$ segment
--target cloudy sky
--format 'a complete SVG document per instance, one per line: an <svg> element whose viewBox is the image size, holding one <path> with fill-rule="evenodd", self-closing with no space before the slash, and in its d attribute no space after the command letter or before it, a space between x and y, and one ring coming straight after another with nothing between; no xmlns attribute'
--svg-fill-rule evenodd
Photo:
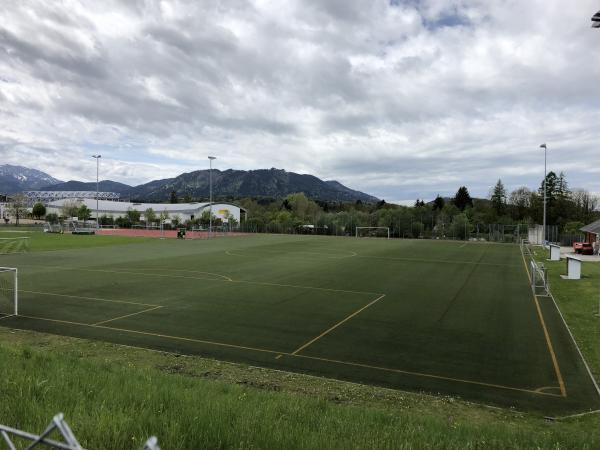
<svg viewBox="0 0 600 450"><path fill-rule="evenodd" d="M95 180L93 153L102 153L102 178L135 184L207 167L207 154L218 156L216 168L250 169L275 167L340 181L349 186L395 202L452 194L464 183L474 195L484 196L499 177L509 189L522 185L538 186L543 174L541 143L548 142L550 170L564 170L571 185L600 193L600 30L590 29L590 18L600 6L597 0L437 0L415 1L354 0L92 1L47 1L3 0L0 9L0 163L18 164L43 170L60 179Z"/></svg>

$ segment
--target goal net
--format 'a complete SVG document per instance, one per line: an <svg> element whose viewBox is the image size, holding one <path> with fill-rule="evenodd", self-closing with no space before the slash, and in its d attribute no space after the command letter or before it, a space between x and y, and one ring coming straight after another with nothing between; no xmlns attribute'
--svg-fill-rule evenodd
<svg viewBox="0 0 600 450"><path fill-rule="evenodd" d="M531 277L531 286L533 291L535 295L548 295L548 288L547 269L543 265L536 262L533 259L530 263Z"/></svg>
<svg viewBox="0 0 600 450"><path fill-rule="evenodd" d="M0 254L21 253L29 251L30 241L30 237L4 237L0 239Z"/></svg>
<svg viewBox="0 0 600 450"><path fill-rule="evenodd" d="M390 239L390 227L356 227L356 238L363 237L372 237L385 238Z"/></svg>
<svg viewBox="0 0 600 450"><path fill-rule="evenodd" d="M539 295L541 296L548 295L549 291L548 275L546 267L535 259L531 246L528 240L521 240L520 245L521 252L524 258L528 261L531 286L534 295Z"/></svg>
<svg viewBox="0 0 600 450"><path fill-rule="evenodd" d="M11 315L17 315L18 311L18 295L17 272L17 268L12 268L0 267L0 317Z"/></svg>

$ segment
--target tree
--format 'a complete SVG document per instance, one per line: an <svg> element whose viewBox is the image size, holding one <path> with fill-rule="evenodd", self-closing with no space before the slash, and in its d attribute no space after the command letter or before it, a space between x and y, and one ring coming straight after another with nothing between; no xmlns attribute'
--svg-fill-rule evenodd
<svg viewBox="0 0 600 450"><path fill-rule="evenodd" d="M506 200L507 194L501 179L498 179L496 184L492 191L490 198L493 207L499 216L504 215L506 208Z"/></svg>
<svg viewBox="0 0 600 450"><path fill-rule="evenodd" d="M36 203L35 203L32 209L32 214L35 218L40 219L41 217L46 215L46 208L42 203L38 202Z"/></svg>
<svg viewBox="0 0 600 450"><path fill-rule="evenodd" d="M92 212L85 204L82 204L79 208L77 212L77 216L79 220L81 220L85 221L90 219Z"/></svg>
<svg viewBox="0 0 600 450"><path fill-rule="evenodd" d="M50 224L56 224L59 222L59 218L57 214L53 213L50 213L46 215L46 221Z"/></svg>
<svg viewBox="0 0 600 450"><path fill-rule="evenodd" d="M460 239L466 240L470 234L471 230L471 225L466 214L462 213L455 216L454 217L451 224L452 235Z"/></svg>
<svg viewBox="0 0 600 450"><path fill-rule="evenodd" d="M171 204L175 204L179 202L178 201L177 195L175 190L172 190L170 194L170 202Z"/></svg>
<svg viewBox="0 0 600 450"><path fill-rule="evenodd" d="M156 221L156 215L153 209L151 208L147 208L144 212L145 220L147 224L150 224Z"/></svg>
<svg viewBox="0 0 600 450"><path fill-rule="evenodd" d="M62 212L63 216L68 218L70 219L74 217L78 217L78 215L79 209L81 205L79 202L73 201L67 201L63 204L62 208Z"/></svg>
<svg viewBox="0 0 600 450"><path fill-rule="evenodd" d="M211 214L210 210L206 209L202 212L202 213L199 220L200 224L204 226L208 226L210 224ZM212 220L213 224L214 224L216 220L216 216L212 213Z"/></svg>
<svg viewBox="0 0 600 450"><path fill-rule="evenodd" d="M129 208L126 213L126 216L131 223L135 224L139 223L141 215L141 213L135 209Z"/></svg>
<svg viewBox="0 0 600 450"><path fill-rule="evenodd" d="M104 214L100 216L99 220L99 224L104 226L109 225L114 225L114 219L112 216L108 216Z"/></svg>
<svg viewBox="0 0 600 450"><path fill-rule="evenodd" d="M473 202L468 190L465 186L461 186L457 191L454 198L453 203L459 210L464 211L466 206L473 206Z"/></svg>
<svg viewBox="0 0 600 450"><path fill-rule="evenodd" d="M294 193L288 195L285 200L287 203L294 216L302 221L314 219L317 213L321 211L320 207L314 202L306 197L305 193Z"/></svg>
<svg viewBox="0 0 600 450"><path fill-rule="evenodd" d="M568 185L564 172L560 171L557 181L556 189L556 193L558 198L568 198L571 196L571 192L568 187Z"/></svg>
<svg viewBox="0 0 600 450"><path fill-rule="evenodd" d="M232 215L231 214L228 218L228 226L230 230L236 229L239 224L235 217Z"/></svg>
<svg viewBox="0 0 600 450"><path fill-rule="evenodd" d="M159 217L161 224L164 224L165 222L165 221L169 220L170 217L168 212L165 208L160 214Z"/></svg>
<svg viewBox="0 0 600 450"><path fill-rule="evenodd" d="M444 208L445 204L445 200L439 195L437 195L437 196L433 202L433 210L441 210Z"/></svg>
<svg viewBox="0 0 600 450"><path fill-rule="evenodd" d="M558 185L559 181L557 175L552 171L547 173L545 180L546 180L546 188L547 206L553 205L558 195ZM543 180L538 191L540 196L541 196L543 200L544 195L544 182Z"/></svg>
<svg viewBox="0 0 600 450"><path fill-rule="evenodd" d="M9 214L15 219L15 223L18 227L20 219L26 216L27 212L27 202L26 197L22 194L16 194L13 198L8 207Z"/></svg>
<svg viewBox="0 0 600 450"><path fill-rule="evenodd" d="M532 204L532 193L530 189L525 186L521 186L513 191L511 193L508 200L509 205L511 205L511 210L513 219L518 220L523 220L526 216L532 214L529 210Z"/></svg>

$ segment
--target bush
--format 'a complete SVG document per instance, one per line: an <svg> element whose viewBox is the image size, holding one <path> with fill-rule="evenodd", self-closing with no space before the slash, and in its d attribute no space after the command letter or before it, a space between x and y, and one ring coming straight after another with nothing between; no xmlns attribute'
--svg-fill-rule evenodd
<svg viewBox="0 0 600 450"><path fill-rule="evenodd" d="M53 213L51 213L46 215L46 221L51 224L56 224L59 222L59 218L57 214Z"/></svg>

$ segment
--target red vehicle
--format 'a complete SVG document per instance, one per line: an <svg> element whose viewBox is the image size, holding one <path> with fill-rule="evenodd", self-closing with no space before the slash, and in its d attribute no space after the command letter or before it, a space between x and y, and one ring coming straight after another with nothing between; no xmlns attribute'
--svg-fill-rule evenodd
<svg viewBox="0 0 600 450"><path fill-rule="evenodd" d="M587 242L574 242L573 245L574 252L579 254L592 255L593 253L593 247L591 243Z"/></svg>

